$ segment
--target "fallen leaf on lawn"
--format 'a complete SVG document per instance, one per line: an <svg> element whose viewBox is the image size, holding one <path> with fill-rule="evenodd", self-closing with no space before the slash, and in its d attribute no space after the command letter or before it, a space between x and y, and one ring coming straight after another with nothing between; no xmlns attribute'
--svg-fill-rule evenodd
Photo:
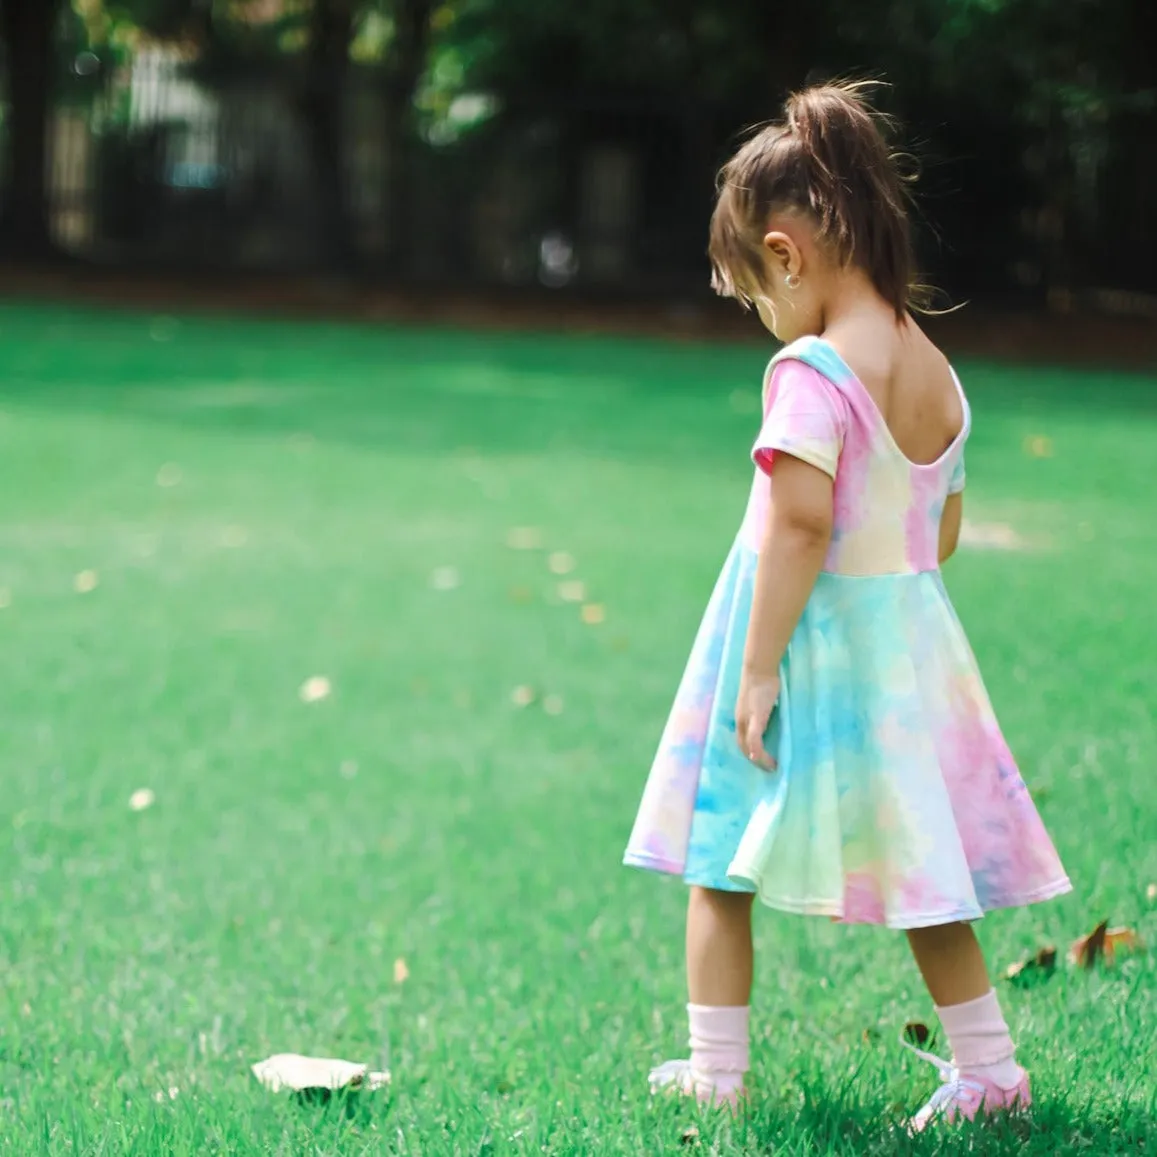
<svg viewBox="0 0 1157 1157"><path fill-rule="evenodd" d="M680 1136L680 1144L686 1146L697 1146L699 1143L700 1133L696 1125L690 1125L684 1129Z"/></svg>
<svg viewBox="0 0 1157 1157"><path fill-rule="evenodd" d="M11 592L6 588L0 588L0 609L8 608L11 604Z"/></svg>
<svg viewBox="0 0 1157 1157"><path fill-rule="evenodd" d="M508 532L506 542L511 549L518 550L535 550L541 545L542 535L539 529L532 527L513 527Z"/></svg>
<svg viewBox="0 0 1157 1157"><path fill-rule="evenodd" d="M553 574L561 576L571 573L575 567L575 559L567 551L556 551L550 555L548 562L549 569Z"/></svg>
<svg viewBox="0 0 1157 1157"><path fill-rule="evenodd" d="M910 1022L904 1026L903 1037L907 1042L921 1048L927 1046L931 1039L932 1035L927 1025L921 1022Z"/></svg>
<svg viewBox="0 0 1157 1157"><path fill-rule="evenodd" d="M96 571L92 570L85 570L78 573L74 579L74 588L78 594L89 593L96 589L99 579Z"/></svg>
<svg viewBox="0 0 1157 1157"><path fill-rule="evenodd" d="M176 463L166 463L160 467L156 476L157 485L163 488L171 488L179 485L182 480L182 470Z"/></svg>
<svg viewBox="0 0 1157 1157"><path fill-rule="evenodd" d="M1024 451L1028 456L1038 458L1051 458L1054 452L1052 440L1046 436L1040 435L1030 435L1025 438L1023 445Z"/></svg>
<svg viewBox="0 0 1157 1157"><path fill-rule="evenodd" d="M564 602L578 603L584 601L586 594L586 586L581 580L569 580L559 584L558 591L560 597Z"/></svg>
<svg viewBox="0 0 1157 1157"><path fill-rule="evenodd" d="M535 701L535 692L531 687L524 685L515 688L511 695L511 701L516 707L523 708L530 706Z"/></svg>
<svg viewBox="0 0 1157 1157"><path fill-rule="evenodd" d="M443 566L435 569L431 576L430 585L435 591L449 591L457 588L460 584L460 575L456 568L449 566Z"/></svg>
<svg viewBox="0 0 1157 1157"><path fill-rule="evenodd" d="M600 604L585 604L582 609L582 621L589 625L594 625L601 624L605 619L605 608Z"/></svg>
<svg viewBox="0 0 1157 1157"><path fill-rule="evenodd" d="M543 709L546 714L554 716L562 715L564 705L561 696L555 695L548 695L543 702Z"/></svg>
<svg viewBox="0 0 1157 1157"><path fill-rule="evenodd" d="M151 789L145 788L134 791L130 797L129 803L130 809L137 812L145 810L153 805L155 801L155 794Z"/></svg>
<svg viewBox="0 0 1157 1157"><path fill-rule="evenodd" d="M959 540L961 545L980 549L1019 550L1025 547L1024 540L1013 527L1005 523L976 523L966 519L961 524Z"/></svg>
<svg viewBox="0 0 1157 1157"><path fill-rule="evenodd" d="M399 958L394 962L393 973L395 983L402 984L409 978L410 974L407 964L403 958Z"/></svg>
<svg viewBox="0 0 1157 1157"><path fill-rule="evenodd" d="M1150 901L1157 900L1157 883L1151 883L1148 887L1146 893L1147 897Z"/></svg>
<svg viewBox="0 0 1157 1157"><path fill-rule="evenodd" d="M1011 965L1007 968L1005 975L1010 982L1019 987L1026 987L1045 981L1054 974L1057 960L1057 949L1053 946L1044 946L1032 956Z"/></svg>
<svg viewBox="0 0 1157 1157"><path fill-rule="evenodd" d="M328 697L331 692L331 685L329 679L323 676L313 676L305 681L299 691L299 695L303 703L316 703Z"/></svg>
<svg viewBox="0 0 1157 1157"><path fill-rule="evenodd" d="M1145 945L1135 930L1125 927L1108 928L1105 937L1105 958L1108 963L1112 964L1118 953L1127 954L1145 951Z"/></svg>
<svg viewBox="0 0 1157 1157"><path fill-rule="evenodd" d="M1070 960L1075 964L1086 969L1091 969L1105 952L1108 927L1108 920L1101 922L1090 934L1075 941L1069 951Z"/></svg>
<svg viewBox="0 0 1157 1157"><path fill-rule="evenodd" d="M338 1059L308 1057L296 1054L277 1054L252 1066L252 1071L263 1086L275 1093L285 1089L300 1092L316 1090L333 1091L344 1088L374 1090L384 1087L390 1082L390 1073L369 1071L368 1066Z"/></svg>

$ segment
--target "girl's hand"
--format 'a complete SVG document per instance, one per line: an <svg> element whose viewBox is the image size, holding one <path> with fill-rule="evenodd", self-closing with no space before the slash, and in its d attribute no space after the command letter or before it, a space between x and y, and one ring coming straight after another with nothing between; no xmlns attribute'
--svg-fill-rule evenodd
<svg viewBox="0 0 1157 1157"><path fill-rule="evenodd" d="M737 741L743 754L753 763L767 771L775 771L777 764L765 748L764 737L767 730L780 693L780 677L776 674L769 676L752 676L744 675L741 681L735 712Z"/></svg>

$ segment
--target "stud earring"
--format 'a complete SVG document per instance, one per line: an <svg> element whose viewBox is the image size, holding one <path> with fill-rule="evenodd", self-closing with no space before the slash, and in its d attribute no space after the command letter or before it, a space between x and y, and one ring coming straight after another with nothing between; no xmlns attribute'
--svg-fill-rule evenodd
<svg viewBox="0 0 1157 1157"><path fill-rule="evenodd" d="M801 283L801 278L796 274L788 274L785 279L785 284L789 290L797 289Z"/></svg>

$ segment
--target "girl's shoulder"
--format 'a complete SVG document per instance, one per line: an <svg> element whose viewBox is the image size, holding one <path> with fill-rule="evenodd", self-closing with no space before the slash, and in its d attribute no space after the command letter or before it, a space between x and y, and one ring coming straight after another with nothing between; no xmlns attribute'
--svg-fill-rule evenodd
<svg viewBox="0 0 1157 1157"><path fill-rule="evenodd" d="M767 401L776 369L786 363L801 363L817 373L833 385L843 394L855 381L854 373L829 341L822 337L809 335L798 339L784 346L770 360L765 371L763 383L763 397Z"/></svg>

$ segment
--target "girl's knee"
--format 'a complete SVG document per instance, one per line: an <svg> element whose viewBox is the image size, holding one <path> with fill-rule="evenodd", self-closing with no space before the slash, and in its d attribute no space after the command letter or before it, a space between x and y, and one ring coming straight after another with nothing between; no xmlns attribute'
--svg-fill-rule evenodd
<svg viewBox="0 0 1157 1157"><path fill-rule="evenodd" d="M695 905L701 905L717 909L736 910L743 910L750 909L754 900L754 894L745 892L732 892L693 885L690 890L690 902Z"/></svg>

